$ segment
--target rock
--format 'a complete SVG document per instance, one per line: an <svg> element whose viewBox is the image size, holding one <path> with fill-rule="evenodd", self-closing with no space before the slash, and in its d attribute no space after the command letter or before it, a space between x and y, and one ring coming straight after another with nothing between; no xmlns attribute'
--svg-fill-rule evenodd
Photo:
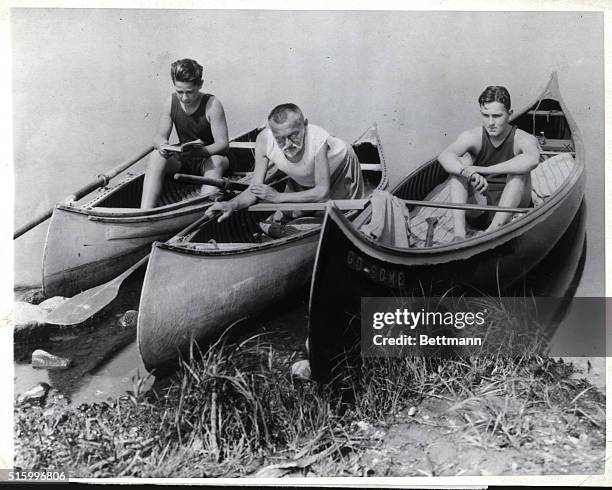
<svg viewBox="0 0 612 490"><path fill-rule="evenodd" d="M61 393L57 389L51 388L48 393L46 398L45 409L42 413L43 418L44 417L61 421L65 420L68 416L70 400Z"/></svg>
<svg viewBox="0 0 612 490"><path fill-rule="evenodd" d="M40 383L24 393L18 398L18 404L32 403L42 405L49 390L50 386L46 383Z"/></svg>
<svg viewBox="0 0 612 490"><path fill-rule="evenodd" d="M48 299L39 304L40 308L45 311L43 313L49 313L54 310L60 305L68 299L65 297L59 296L55 296Z"/></svg>
<svg viewBox="0 0 612 490"><path fill-rule="evenodd" d="M276 465L271 465L263 468L258 471L253 477L260 478L279 478L285 476L292 471L291 468L280 468Z"/></svg>
<svg viewBox="0 0 612 490"><path fill-rule="evenodd" d="M72 363L71 359L59 357L45 351L41 349L36 349L32 354L32 359L31 363L33 368L54 369L65 369L69 367Z"/></svg>
<svg viewBox="0 0 612 490"><path fill-rule="evenodd" d="M359 422L355 422L355 424L358 430L362 432L369 432L373 430L374 428L371 424L365 421L357 421Z"/></svg>
<svg viewBox="0 0 612 490"><path fill-rule="evenodd" d="M119 320L119 324L124 327L136 327L138 315L138 311L134 310L127 310Z"/></svg>
<svg viewBox="0 0 612 490"><path fill-rule="evenodd" d="M291 375L303 379L311 379L311 372L310 365L308 360L302 360L294 363L291 367Z"/></svg>
<svg viewBox="0 0 612 490"><path fill-rule="evenodd" d="M33 289L26 292L23 296L23 302L26 302L30 304L37 305L46 299L42 289Z"/></svg>

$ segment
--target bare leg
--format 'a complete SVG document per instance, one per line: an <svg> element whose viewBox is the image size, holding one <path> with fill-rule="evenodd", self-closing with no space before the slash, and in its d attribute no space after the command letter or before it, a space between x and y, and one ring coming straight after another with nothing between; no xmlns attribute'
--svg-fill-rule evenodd
<svg viewBox="0 0 612 490"><path fill-rule="evenodd" d="M229 161L227 157L218 155L212 155L204 161L203 168L203 176L210 178L222 178L224 174L229 168ZM217 187L206 185L201 186L201 194L208 194L219 191Z"/></svg>
<svg viewBox="0 0 612 490"><path fill-rule="evenodd" d="M467 178L455 175L451 175L449 178L450 184L450 192L451 202L457 204L463 204L467 203L469 191ZM452 213L454 225L454 233L456 238L463 239L466 235L466 214L465 210L459 209L453 209ZM465 166L469 166L473 164L471 156L472 155L466 154L460 159Z"/></svg>
<svg viewBox="0 0 612 490"><path fill-rule="evenodd" d="M457 204L463 204L467 202L468 194L467 179L454 175L449 177L450 183L450 190L451 202ZM465 210L461 209L453 209L452 212L454 227L454 234L456 238L465 238L466 232L466 223Z"/></svg>
<svg viewBox="0 0 612 490"><path fill-rule="evenodd" d="M145 175L141 203L141 208L146 209L154 208L157 204L157 202L162 191L163 181L165 175L170 172L174 173L180 170L181 164L178 160L171 158L165 159L156 151L151 154Z"/></svg>
<svg viewBox="0 0 612 490"><path fill-rule="evenodd" d="M530 174L509 174L503 191L498 204L499 206L512 207L520 206L524 207L528 206L530 201L531 183ZM510 220L512 213L502 212L496 212L494 217L486 232L494 230L506 223Z"/></svg>

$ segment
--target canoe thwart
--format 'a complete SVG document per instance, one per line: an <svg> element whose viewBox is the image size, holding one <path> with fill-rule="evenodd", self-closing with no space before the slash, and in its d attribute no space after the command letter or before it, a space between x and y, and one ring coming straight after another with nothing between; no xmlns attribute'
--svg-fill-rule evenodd
<svg viewBox="0 0 612 490"><path fill-rule="evenodd" d="M382 171L382 165L378 163L360 163L360 167L362 171Z"/></svg>
<svg viewBox="0 0 612 490"><path fill-rule="evenodd" d="M231 140L229 144L230 148L243 149L254 149L256 144L255 142L231 142Z"/></svg>

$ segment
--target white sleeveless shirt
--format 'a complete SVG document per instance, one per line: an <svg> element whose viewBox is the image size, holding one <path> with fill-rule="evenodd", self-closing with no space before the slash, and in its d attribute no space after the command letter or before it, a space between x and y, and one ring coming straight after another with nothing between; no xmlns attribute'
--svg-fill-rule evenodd
<svg viewBox="0 0 612 490"><path fill-rule="evenodd" d="M306 127L304 147L304 152L300 161L295 163L288 161L283 152L279 147L274 138L272 132L269 128L265 128L267 140L266 157L272 162L283 172L300 185L306 187L315 187L315 156L324 143L328 143L327 157L330 169L330 176L333 175L335 170L340 166L347 154L347 146L345 142L338 138L330 135L327 131L320 127L309 123Z"/></svg>

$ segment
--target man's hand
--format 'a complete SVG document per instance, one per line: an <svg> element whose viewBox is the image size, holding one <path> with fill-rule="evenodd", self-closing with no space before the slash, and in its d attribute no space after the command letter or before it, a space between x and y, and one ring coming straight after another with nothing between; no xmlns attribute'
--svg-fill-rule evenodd
<svg viewBox="0 0 612 490"><path fill-rule="evenodd" d="M470 178L470 183L477 192L483 193L487 190L488 186L488 182L485 177L478 173L473 173Z"/></svg>
<svg viewBox="0 0 612 490"><path fill-rule="evenodd" d="M468 182L477 192L482 193L486 191L488 187L488 182L485 177L478 172L478 168L474 166L467 166L463 168L461 173L467 178Z"/></svg>
<svg viewBox="0 0 612 490"><path fill-rule="evenodd" d="M482 193L486 191L489 186L489 184L485 178L477 172L473 172L471 176L469 181L475 191Z"/></svg>
<svg viewBox="0 0 612 490"><path fill-rule="evenodd" d="M268 202L277 203L281 202L281 194L273 188L268 185L264 184L253 184L249 188L252 194L256 196L257 198Z"/></svg>
<svg viewBox="0 0 612 490"><path fill-rule="evenodd" d="M223 201L215 203L206 210L205 216L211 218L221 212L221 214L217 220L219 223L230 217L234 210L233 205L228 201Z"/></svg>
<svg viewBox="0 0 612 490"><path fill-rule="evenodd" d="M162 157L166 159L170 157L171 156L171 152L167 151L165 148L165 146L169 144L168 143L167 141L166 143L162 144L157 147L157 150Z"/></svg>

